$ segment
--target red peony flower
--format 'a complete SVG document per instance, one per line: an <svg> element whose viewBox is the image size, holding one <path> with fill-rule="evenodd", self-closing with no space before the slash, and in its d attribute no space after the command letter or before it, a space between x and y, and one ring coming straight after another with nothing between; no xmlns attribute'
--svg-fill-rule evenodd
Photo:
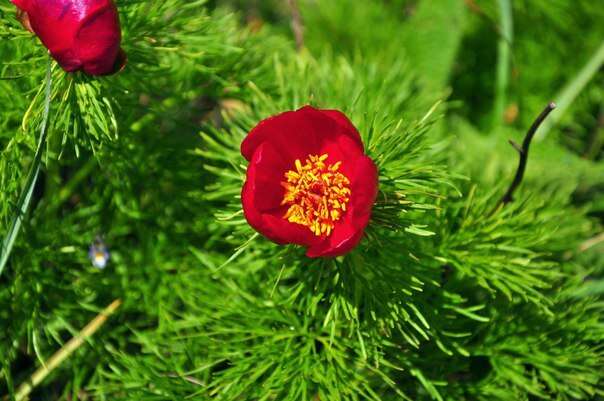
<svg viewBox="0 0 604 401"><path fill-rule="evenodd" d="M121 35L119 17L116 7L111 0L11 0L20 10L20 17L24 26L35 33L53 57L65 71L71 72L82 70L89 75L106 75L114 73L121 69L125 64L125 53L120 49Z"/></svg>
<svg viewBox="0 0 604 401"><path fill-rule="evenodd" d="M293 243L307 247L307 257L332 257L342 255L353 249L359 242L368 223L377 194L378 183L377 170L372 160L364 154L364 147L359 133L345 115L335 110L320 110L307 106L295 111L286 112L262 121L250 131L241 146L241 152L249 162L246 181L242 191L242 201L245 217L252 227L271 240L279 244Z"/></svg>

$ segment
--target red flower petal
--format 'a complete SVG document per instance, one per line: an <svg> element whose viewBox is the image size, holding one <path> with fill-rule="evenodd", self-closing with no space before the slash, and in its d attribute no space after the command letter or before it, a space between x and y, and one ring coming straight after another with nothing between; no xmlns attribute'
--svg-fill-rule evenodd
<svg viewBox="0 0 604 401"><path fill-rule="evenodd" d="M30 26L53 57L61 66L65 70L69 72L80 70L92 75L104 75L113 73L125 59L122 55L120 47L121 35L118 12L112 0L12 0L14 4L27 14Z"/></svg>
<svg viewBox="0 0 604 401"><path fill-rule="evenodd" d="M304 159L314 151L315 153L321 148L321 144L327 141L337 141L338 137L343 136L349 137L358 149L358 152L363 153L363 146L358 133L356 129L350 132L337 120L319 110L308 105L298 110L286 112L261 121L247 136L242 143L241 150L244 157L249 161L253 155L255 149L266 141L270 141L274 146L287 154L290 159Z"/></svg>
<svg viewBox="0 0 604 401"><path fill-rule="evenodd" d="M92 12L83 19L80 24L80 28L76 34L75 47L83 65L84 72L91 75L101 75L112 72L120 50L119 45L121 39L121 35L118 15L114 5L110 2L104 2L105 5Z"/></svg>
<svg viewBox="0 0 604 401"><path fill-rule="evenodd" d="M330 257L339 256L347 253L357 246L370 219L372 207L377 196L377 184L378 180L377 169L372 160L366 156L362 156L354 163L355 169L351 183L351 203L349 208L343 217L342 221L337 224L332 235L326 238L323 242L312 245L307 251L307 256L312 257Z"/></svg>
<svg viewBox="0 0 604 401"><path fill-rule="evenodd" d="M248 167L246 181L242 190L242 202L245 217L251 226L266 237L277 243L282 244L292 243L307 246L318 239L306 227L288 222L283 217L286 211L281 205L284 191L280 184L283 179L284 169L274 168L283 165L278 152L269 144L264 143L257 149Z"/></svg>
<svg viewBox="0 0 604 401"><path fill-rule="evenodd" d="M12 3L22 10L27 12L27 9L29 4L29 0L11 0Z"/></svg>
<svg viewBox="0 0 604 401"><path fill-rule="evenodd" d="M310 257L331 257L346 254L358 244L369 221L373 204L377 195L377 170L371 159L364 155L364 147L359 133L349 120L341 113L335 110L319 110L307 106L293 112L286 112L262 121L250 132L241 145L242 154L249 162L246 181L242 191L242 202L245 216L251 226L268 238L280 244L293 243L309 247L306 254ZM331 221L333 231L329 234L315 235L309 227L289 221L284 217L289 207L281 204L286 191L281 184L287 171L295 169L296 160L304 161L311 155L319 156L325 154L329 155L324 162L330 165L340 162L338 171L349 179L351 192L346 209L337 220Z"/></svg>
<svg viewBox="0 0 604 401"><path fill-rule="evenodd" d="M337 110L320 110L323 114L331 118L339 124L344 129L344 133L350 137L360 148L361 150L365 149L360 135L357 129L347 117L341 112Z"/></svg>
<svg viewBox="0 0 604 401"><path fill-rule="evenodd" d="M351 180L351 189L354 195L351 200L352 203L357 213L367 215L371 213L372 206L375 202L378 192L378 173L377 168L373 161L368 156L363 156L355 161L355 172Z"/></svg>
<svg viewBox="0 0 604 401"><path fill-rule="evenodd" d="M337 225L332 234L328 239L322 242L311 245L307 250L306 255L311 258L322 257L335 257L343 255L352 250L360 241L363 234L363 230L358 230L355 226L352 219L349 219Z"/></svg>
<svg viewBox="0 0 604 401"><path fill-rule="evenodd" d="M355 168L355 162L350 162L365 154L361 151L360 151L355 141L345 135L340 135L335 138L325 141L319 149L315 150L315 154L328 154L329 158L326 160L330 163L334 163L342 160L340 171L345 175L350 178L353 176Z"/></svg>

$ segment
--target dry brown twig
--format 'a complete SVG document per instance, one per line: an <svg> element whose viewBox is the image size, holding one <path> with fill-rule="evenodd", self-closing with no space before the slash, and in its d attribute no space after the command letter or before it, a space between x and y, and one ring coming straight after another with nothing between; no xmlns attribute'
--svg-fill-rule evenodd
<svg viewBox="0 0 604 401"><path fill-rule="evenodd" d="M291 24L292 30L295 38L297 51L300 51L304 46L304 27L300 11L297 0L288 0L288 3L292 17Z"/></svg>
<svg viewBox="0 0 604 401"><path fill-rule="evenodd" d="M35 371L29 379L20 385L15 394L15 401L21 401L26 400L33 389L38 385L56 368L76 350L88 339L107 321L108 317L114 313L120 306L122 302L120 299L116 299L83 328L77 335L72 338L59 350L54 354L40 367Z"/></svg>

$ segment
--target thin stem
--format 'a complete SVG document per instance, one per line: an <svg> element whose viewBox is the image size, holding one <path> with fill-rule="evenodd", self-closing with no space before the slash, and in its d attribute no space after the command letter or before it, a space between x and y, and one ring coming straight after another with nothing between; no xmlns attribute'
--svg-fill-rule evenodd
<svg viewBox="0 0 604 401"><path fill-rule="evenodd" d="M511 50L513 43L513 14L511 0L498 0L500 16L500 36L498 46L498 52L495 99L494 110L494 115L495 125L499 125L502 121L507 101L507 93L509 84L511 60Z"/></svg>
<svg viewBox="0 0 604 401"><path fill-rule="evenodd" d="M604 232L586 240L581 243L576 251L570 251L565 252L564 257L565 260L569 260L578 254L586 251L600 244L604 243Z"/></svg>
<svg viewBox="0 0 604 401"><path fill-rule="evenodd" d="M304 46L304 26L302 21L302 17L299 9L297 0L287 0L291 11L292 17L291 24L295 39L296 43L296 47L299 52Z"/></svg>
<svg viewBox="0 0 604 401"><path fill-rule="evenodd" d="M282 275L283 272L285 268L285 263L281 268L277 278L274 284L269 297L270 298L272 299L274 293L281 279Z"/></svg>
<svg viewBox="0 0 604 401"><path fill-rule="evenodd" d="M50 202L45 212L49 214L56 212L60 208L62 204L68 200L78 185L90 175L98 164L97 158L90 157L84 165L80 168L66 185L58 191L58 195Z"/></svg>
<svg viewBox="0 0 604 401"><path fill-rule="evenodd" d="M557 124L576 98L596 75L604 65L604 40L590 59L585 65L562 90L555 98L558 107L549 120L545 123L537 136L536 141L543 140L555 125Z"/></svg>
<svg viewBox="0 0 604 401"><path fill-rule="evenodd" d="M510 140L511 145L519 152L519 161L515 176L508 189L497 205L493 212L501 206L513 201L513 195L518 186L520 185L523 179L528 159L530 143L539 127L547 117L556 107L555 103L550 102L540 114L533 123L526 134L521 146Z"/></svg>
<svg viewBox="0 0 604 401"><path fill-rule="evenodd" d="M108 317L118 309L122 302L120 299L116 299L102 311L75 336L71 339L44 364L33 373L29 380L21 384L18 389L15 396L15 401L21 401L25 400L34 388L38 385L56 368L76 350L88 339L107 321Z"/></svg>
<svg viewBox="0 0 604 401"><path fill-rule="evenodd" d="M604 233L600 233L600 234L583 242L580 246L579 251L583 252L599 244L604 242Z"/></svg>
<svg viewBox="0 0 604 401"><path fill-rule="evenodd" d="M47 125L50 107L52 79L52 59L49 58L47 66L46 76L45 80L46 84L45 97L43 112L43 117L40 130L40 135L37 148L30 171L28 175L25 187L18 200L18 209L13 219L5 237L2 242L0 249L0 275L1 275L7 262L18 234L24 217L29 207L29 205L41 166L43 149L46 142L47 132Z"/></svg>

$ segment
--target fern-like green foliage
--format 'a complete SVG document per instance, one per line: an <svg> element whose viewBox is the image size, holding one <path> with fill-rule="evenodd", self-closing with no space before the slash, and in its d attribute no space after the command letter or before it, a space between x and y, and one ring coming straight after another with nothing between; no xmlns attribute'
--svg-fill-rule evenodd
<svg viewBox="0 0 604 401"><path fill-rule="evenodd" d="M505 139L520 141L536 110L559 88L584 64L581 60L561 62L589 30L581 54L597 41L599 8L589 2L513 2L514 35L509 83L502 98L521 107L515 120L493 125L497 48L501 44L497 1L399 0L361 2L350 0L246 1L118 0L128 66L119 75L101 78L65 73L54 64L48 137L41 172L29 210L0 281L0 396L16 397L18 387L111 301L122 298L123 307L34 389L29 399L170 400L478 400L596 400L604 396L602 302L601 188L604 169L584 127L600 99L596 76L562 121L543 141L532 144L526 176L511 203L501 207L499 201L514 173L518 155ZM242 214L240 195L247 165L238 148L248 131L263 118L308 104L342 110L361 132L367 153L378 165L380 190L365 237L352 253L333 259L308 259L299 247L276 245L252 230ZM36 38L19 27L11 4L0 5L0 237L8 230L35 153L43 112L45 63L48 57ZM112 255L104 271L90 265L87 248L99 235ZM304 45L298 52L291 31L292 7L298 7L305 28ZM572 28L565 21L565 12L576 21ZM585 158L585 146L596 153Z"/></svg>

